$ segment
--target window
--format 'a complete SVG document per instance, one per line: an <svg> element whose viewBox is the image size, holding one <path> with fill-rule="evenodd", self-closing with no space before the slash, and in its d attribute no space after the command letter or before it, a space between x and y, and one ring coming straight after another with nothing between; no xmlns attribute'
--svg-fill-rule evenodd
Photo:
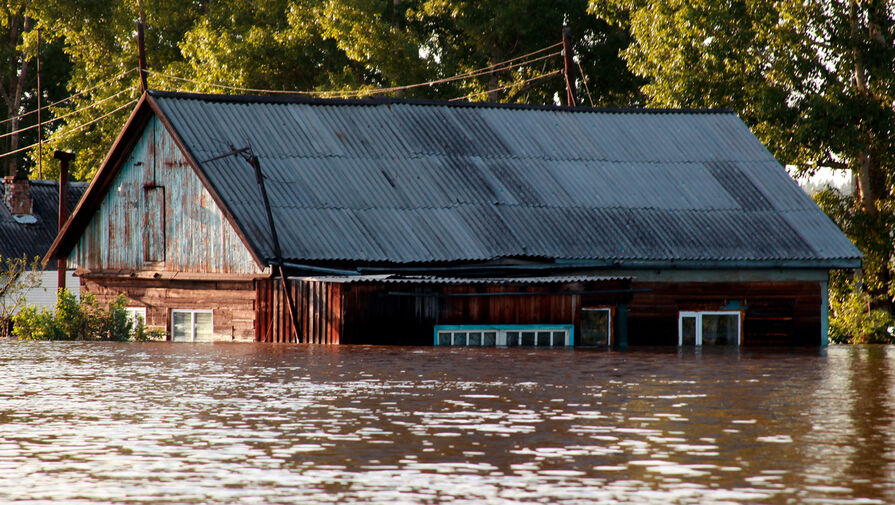
<svg viewBox="0 0 895 505"><path fill-rule="evenodd" d="M146 307L125 307L126 314L128 319L133 325L135 328L140 320L146 325Z"/></svg>
<svg viewBox="0 0 895 505"><path fill-rule="evenodd" d="M213 316L211 310L190 310L172 309L172 341L193 342L212 341L213 335Z"/></svg>
<svg viewBox="0 0 895 505"><path fill-rule="evenodd" d="M583 308L581 312L580 336L576 344L578 346L610 346L612 343L612 324L611 309L607 308Z"/></svg>
<svg viewBox="0 0 895 505"><path fill-rule="evenodd" d="M738 311L706 311L702 312L682 311L679 315L679 346L724 345L737 346L741 344L742 320L742 313Z"/></svg>
<svg viewBox="0 0 895 505"><path fill-rule="evenodd" d="M573 325L485 325L479 326L469 325L459 326L435 326L435 346L489 347L567 347L573 344Z"/></svg>

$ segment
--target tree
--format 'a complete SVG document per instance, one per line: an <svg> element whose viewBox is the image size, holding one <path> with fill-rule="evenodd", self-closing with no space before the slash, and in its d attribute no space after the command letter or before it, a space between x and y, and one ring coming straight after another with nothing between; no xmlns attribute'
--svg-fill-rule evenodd
<svg viewBox="0 0 895 505"><path fill-rule="evenodd" d="M590 0L591 12L629 30L633 40L623 54L633 72L649 82L642 88L652 105L679 107L729 107L736 111L783 164L792 165L801 174L811 174L820 167L848 169L855 176L856 198L843 200L850 208L838 214L839 223L865 254L863 283L878 305L895 314L895 284L892 276L895 199L891 189L895 183L895 139L891 134L895 119L895 10L885 1L829 0L785 0L770 2L756 0L698 1Z"/></svg>
<svg viewBox="0 0 895 505"><path fill-rule="evenodd" d="M311 91L362 97L358 90L389 88L447 78L525 55L560 42L562 24L568 22L576 38L575 50L587 81L579 80L579 103L589 103L590 94L597 105L629 105L641 103L640 80L627 69L617 53L628 43L626 31L587 14L587 0L323 0L155 0L145 3L145 35L150 88L239 93L268 89L292 92ZM140 0L46 0L29 7L32 29L24 35L24 47L30 47L35 29L42 26L47 43L61 46L68 61L66 87L73 98L53 107L52 115L65 118L45 128L45 174L55 178L59 167L50 155L55 148L76 152L72 176L83 181L92 177L140 95L134 22L140 17ZM562 67L560 58L556 55L473 77L396 91L390 94L407 97L484 99L523 103L555 103L564 93L563 78L553 73ZM29 158L37 159L37 150L30 150ZM558 46L535 57L560 50Z"/></svg>
<svg viewBox="0 0 895 505"><path fill-rule="evenodd" d="M28 291L39 286L41 282L41 273L43 269L38 256L30 260L25 256L18 258L0 258L0 326L0 336L9 337L10 322L12 317L26 306L26 296Z"/></svg>
<svg viewBox="0 0 895 505"><path fill-rule="evenodd" d="M630 105L639 102L639 81L626 67L617 52L627 44L627 33L587 14L586 0L483 0L472 2L465 0L329 0L317 12L317 22L348 56L376 76L376 85L387 87L440 79L491 66L560 43L563 23L569 24L576 39L575 52L588 81L588 86L579 86L578 103L588 103L588 87L599 105ZM543 104L554 104L558 96L565 96L562 77L543 78L562 67L560 56L555 56L466 79L402 91L403 96L447 99L461 97L477 100ZM539 53L529 60L560 51L558 47L548 52Z"/></svg>
<svg viewBox="0 0 895 505"><path fill-rule="evenodd" d="M65 120L54 124L49 132L44 159L56 148L77 153L72 167L74 179L88 180L93 176L140 95L135 34L135 24L140 15L138 0L111 2L103 0L45 0L34 13L35 21L42 27L46 38L62 44L72 66L67 86L69 92L74 98L53 108L55 116L66 116ZM179 44L183 34L204 11L206 2L197 0L190 1L158 0L147 4L145 12L148 27L145 39L150 62L157 69L163 69L174 59L182 59ZM54 160L47 171L53 178L58 174L58 165ZM38 155L33 150L30 157L34 158Z"/></svg>

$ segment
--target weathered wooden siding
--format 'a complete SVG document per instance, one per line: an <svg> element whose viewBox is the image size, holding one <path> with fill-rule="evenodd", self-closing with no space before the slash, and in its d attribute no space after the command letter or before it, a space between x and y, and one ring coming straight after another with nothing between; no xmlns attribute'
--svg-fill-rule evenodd
<svg viewBox="0 0 895 505"><path fill-rule="evenodd" d="M257 339L262 341L289 342L411 345L431 345L434 326L440 324L578 324L581 306L611 306L628 300L628 293L572 294L580 291L625 289L628 281L600 283L597 287L589 283L578 283L542 285L430 285L363 283L332 283L305 279L288 281L296 308L298 340L294 333L281 283L277 280L258 281Z"/></svg>
<svg viewBox="0 0 895 505"><path fill-rule="evenodd" d="M820 345L821 290L818 282L808 282L696 283L634 283L633 288L649 290L636 293L630 303L628 317L629 343L633 345L678 345L678 312L684 310L718 310L730 307L731 303L745 307L745 319L743 325L743 345Z"/></svg>
<svg viewBox="0 0 895 505"><path fill-rule="evenodd" d="M84 232L70 257L80 267L92 271L117 270L216 273L255 273L259 271L248 250L216 204L170 135L157 118L153 118L147 125L101 205ZM165 245L163 250L154 249L162 239ZM159 210L161 197L164 203Z"/></svg>
<svg viewBox="0 0 895 505"><path fill-rule="evenodd" d="M130 300L129 306L146 307L146 325L163 329L170 335L170 309L212 310L214 339L218 341L253 341L255 337L255 288L253 280L189 281L162 279L139 279L84 276L82 280L84 289L95 295L100 304L106 304L123 292Z"/></svg>
<svg viewBox="0 0 895 505"><path fill-rule="evenodd" d="M342 285L314 280L290 280L288 284L294 305L297 328L297 333L288 309L288 303L280 279L268 279L257 282L256 340L267 342L293 342L323 344L339 344L343 326L342 297Z"/></svg>
<svg viewBox="0 0 895 505"><path fill-rule="evenodd" d="M347 284L343 302L345 309L342 341L346 343L377 344L432 345L432 332L435 325L484 324L572 324L579 328L581 306L610 306L627 301L629 293L610 291L627 289L628 280L540 285L483 284L465 285L405 285ZM609 291L603 295L597 291Z"/></svg>

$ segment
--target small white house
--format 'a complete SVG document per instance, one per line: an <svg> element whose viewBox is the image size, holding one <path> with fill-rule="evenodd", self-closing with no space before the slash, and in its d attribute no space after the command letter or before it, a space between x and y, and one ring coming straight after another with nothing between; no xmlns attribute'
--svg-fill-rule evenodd
<svg viewBox="0 0 895 505"><path fill-rule="evenodd" d="M0 268L7 269L7 259L26 257L32 261L35 257L43 258L54 240L58 230L59 185L57 181L38 180L10 177L4 177L2 187L4 204L0 206ZM36 286L26 290L24 304L50 309L55 305L58 282L57 261L47 262L43 271L36 273L40 281ZM87 183L68 183L68 214L75 207L87 188ZM72 269L66 269L65 286L78 297L80 293L80 285ZM7 305L16 303L9 294L0 295L0 308L5 309ZM6 286L0 284L0 291L6 291Z"/></svg>

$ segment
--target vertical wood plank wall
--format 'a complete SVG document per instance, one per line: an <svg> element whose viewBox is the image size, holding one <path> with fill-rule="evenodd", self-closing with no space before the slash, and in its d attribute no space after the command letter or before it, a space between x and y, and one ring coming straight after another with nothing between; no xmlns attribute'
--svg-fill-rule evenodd
<svg viewBox="0 0 895 505"><path fill-rule="evenodd" d="M251 255L221 211L165 128L157 118L151 118L96 213L91 220L69 258L74 265L96 272L113 269L148 270L173 272L216 273L260 273ZM164 238L163 250L146 252L147 242L145 236L157 240ZM161 206L146 195L163 197L165 202ZM157 187L157 196L146 191Z"/></svg>
<svg viewBox="0 0 895 505"><path fill-rule="evenodd" d="M342 324L342 284L311 280L289 280L288 284L296 312L297 332L289 313L288 303L280 279L268 279L256 282L256 293L257 303L256 318L257 322L255 340L265 342L331 344L341 344Z"/></svg>
<svg viewBox="0 0 895 505"><path fill-rule="evenodd" d="M297 310L299 341L313 343L430 345L433 326L440 324L572 324L579 329L581 307L615 307L622 302L628 306L628 342L632 345L677 345L677 319L679 310L721 310L735 303L744 308L743 345L818 345L820 326L820 290L817 282L763 283L637 283L630 285L637 293L593 294L575 295L568 292L622 289L629 287L626 281L600 284L528 285L431 285L361 282L340 284L309 280L289 280ZM266 280L258 283L257 341L296 342L280 281ZM534 293L530 296L451 296L469 294L487 295L503 292ZM419 296L401 296L394 293L414 294Z"/></svg>

